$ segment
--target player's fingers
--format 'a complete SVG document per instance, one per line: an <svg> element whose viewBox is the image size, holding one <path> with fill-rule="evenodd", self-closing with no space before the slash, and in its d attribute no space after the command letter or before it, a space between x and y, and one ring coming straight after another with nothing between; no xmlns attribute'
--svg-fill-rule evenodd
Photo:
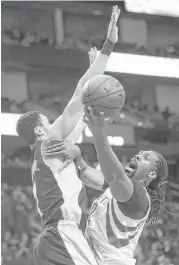
<svg viewBox="0 0 179 265"><path fill-rule="evenodd" d="M50 140L44 141L43 143L44 147L50 147L57 144L63 143L67 140L63 139L52 139Z"/></svg>
<svg viewBox="0 0 179 265"><path fill-rule="evenodd" d="M44 151L44 155L45 154L57 153L62 151L66 148L62 146L60 147L58 147L50 149Z"/></svg>
<svg viewBox="0 0 179 265"><path fill-rule="evenodd" d="M118 8L117 13L117 21L120 15L121 10Z"/></svg>
<svg viewBox="0 0 179 265"><path fill-rule="evenodd" d="M90 107L88 107L88 112L90 117L92 118L96 118L95 114L94 113L92 108Z"/></svg>
<svg viewBox="0 0 179 265"><path fill-rule="evenodd" d="M97 48L95 46L94 49L95 55L97 55Z"/></svg>
<svg viewBox="0 0 179 265"><path fill-rule="evenodd" d="M44 156L47 157L53 157L58 155L59 156L60 155L61 157L61 152L44 152Z"/></svg>
<svg viewBox="0 0 179 265"><path fill-rule="evenodd" d="M89 112L88 107L85 106L84 109L85 114L89 122L91 119L91 117Z"/></svg>
<svg viewBox="0 0 179 265"><path fill-rule="evenodd" d="M92 47L88 53L90 57L93 51L93 48Z"/></svg>
<svg viewBox="0 0 179 265"><path fill-rule="evenodd" d="M61 143L59 143L45 147L44 148L45 151L47 151L51 150L55 148L59 148L63 146L65 143L63 142Z"/></svg>
<svg viewBox="0 0 179 265"><path fill-rule="evenodd" d="M115 11L115 6L113 6L112 9L111 17L111 21L112 21L113 15Z"/></svg>
<svg viewBox="0 0 179 265"><path fill-rule="evenodd" d="M87 124L88 125L89 124L89 120L88 120L86 115L84 115L83 118L83 122Z"/></svg>
<svg viewBox="0 0 179 265"><path fill-rule="evenodd" d="M117 5L116 7L115 5L115 9L113 15L112 22L112 26L115 26L118 20L120 12L120 10Z"/></svg>
<svg viewBox="0 0 179 265"><path fill-rule="evenodd" d="M110 117L112 118L107 118L105 119L106 123L111 124L113 123L114 118Z"/></svg>
<svg viewBox="0 0 179 265"><path fill-rule="evenodd" d="M105 112L100 112L100 119L103 121L107 120L106 119L104 113Z"/></svg>

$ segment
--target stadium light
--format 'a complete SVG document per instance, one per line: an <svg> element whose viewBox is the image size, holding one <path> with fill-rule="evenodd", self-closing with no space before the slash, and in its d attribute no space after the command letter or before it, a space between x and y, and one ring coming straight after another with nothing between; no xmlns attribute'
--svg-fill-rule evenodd
<svg viewBox="0 0 179 265"><path fill-rule="evenodd" d="M109 136L107 137L110 144L110 145L119 146L123 146L124 144L124 138L119 136Z"/></svg>
<svg viewBox="0 0 179 265"><path fill-rule="evenodd" d="M21 114L7 113L1 113L1 135L6 135L17 136L16 127L16 123L19 118L20 118Z"/></svg>
<svg viewBox="0 0 179 265"><path fill-rule="evenodd" d="M23 114L6 113L1 113L1 120L0 118L1 124L1 135L18 136L17 132L16 131L16 125L17 121L20 117ZM77 143L81 143L83 142L83 138L82 134L81 134L77 142Z"/></svg>
<svg viewBox="0 0 179 265"><path fill-rule="evenodd" d="M179 17L179 7L178 0L135 0L125 0L125 7L127 11L132 12L147 14L155 15L170 16L175 17Z"/></svg>
<svg viewBox="0 0 179 265"><path fill-rule="evenodd" d="M165 77L174 78L179 78L179 59L175 59L169 58L159 57L143 55L139 55L123 53L119 53L113 52L110 57L106 68L106 71L112 72L116 72L132 74L140 75L153 76Z"/></svg>
<svg viewBox="0 0 179 265"><path fill-rule="evenodd" d="M179 59L175 59L159 57L140 55L128 54L116 53L112 53L109 59L108 64L105 71L116 72L117 72L142 75L151 76L158 76L162 77L179 78Z"/></svg>

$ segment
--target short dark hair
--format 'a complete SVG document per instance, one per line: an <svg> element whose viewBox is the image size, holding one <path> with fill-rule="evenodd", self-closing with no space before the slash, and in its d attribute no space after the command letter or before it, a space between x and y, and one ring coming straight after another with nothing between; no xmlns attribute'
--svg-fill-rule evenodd
<svg viewBox="0 0 179 265"><path fill-rule="evenodd" d="M22 115L17 122L16 126L16 130L19 136L29 145L30 145L34 144L36 140L36 136L34 132L35 127L39 126L43 126L42 125L39 114L43 114L39 111L29 111Z"/></svg>

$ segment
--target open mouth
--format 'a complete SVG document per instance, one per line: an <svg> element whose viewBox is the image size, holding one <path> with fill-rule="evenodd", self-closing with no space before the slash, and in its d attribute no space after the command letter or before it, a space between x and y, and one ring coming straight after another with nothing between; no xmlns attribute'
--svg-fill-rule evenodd
<svg viewBox="0 0 179 265"><path fill-rule="evenodd" d="M125 172L129 178L132 178L134 175L137 169L138 165L137 160L134 158L133 157L125 168Z"/></svg>

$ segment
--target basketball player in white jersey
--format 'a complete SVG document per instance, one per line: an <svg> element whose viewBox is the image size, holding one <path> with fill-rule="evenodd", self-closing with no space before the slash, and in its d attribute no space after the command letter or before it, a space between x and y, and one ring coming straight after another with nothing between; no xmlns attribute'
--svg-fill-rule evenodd
<svg viewBox="0 0 179 265"><path fill-rule="evenodd" d="M21 116L17 124L17 131L20 137L25 140L32 150L32 177L34 196L37 202L37 207L43 223L44 227L36 242L34 249L34 261L35 265L42 265L46 264L51 265L96 265L95 258L84 237L82 231L86 222L85 207L86 196L84 187L80 179L80 174L73 160L73 154L70 158L71 161L65 164L61 156L55 155L52 157L47 157L43 150L49 145L49 141L53 139L63 139L67 138L72 142L76 142L76 125L83 113L81 98L82 88L88 79L96 75L103 74L110 54L114 46L118 39L118 29L116 25L120 12L116 5L113 10L106 40L101 52L87 72L80 80L73 96L61 116L51 125L48 120L48 118L38 111L34 111L28 112Z"/></svg>
<svg viewBox="0 0 179 265"><path fill-rule="evenodd" d="M155 223L161 216L161 214L165 207L165 197L164 192L161 186L163 181L168 177L168 168L167 163L162 155L154 151L141 151L131 159L128 165L124 169L112 149L108 141L105 131L105 127L107 120L102 112L99 118L95 116L91 107L86 111L84 120L88 125L93 135L94 142L98 158L103 175L109 186L100 198L97 199L92 205L86 231L86 235L89 241L91 247L100 265L130 265L135 264L134 253L137 243L146 222ZM98 173L98 179L100 178L99 171ZM88 176L89 178L89 169Z"/></svg>
<svg viewBox="0 0 179 265"><path fill-rule="evenodd" d="M168 169L167 164L162 155L154 151L142 151L133 157L124 169L110 146L105 133L105 127L106 121L103 114L98 119L94 114L91 108L86 112L85 122L87 123L92 133L102 172L88 166L79 154L76 158L76 162L83 172L82 179L86 185L90 186L97 189L102 190L106 189L102 195L94 202L91 208L86 230L86 237L99 265L131 265L135 264L134 251L145 224L149 222L153 224L160 218L165 206L165 199L164 192L161 186L163 181L168 176ZM55 151L68 158L73 147L69 143L61 142L50 152ZM106 181L109 186L106 188Z"/></svg>

